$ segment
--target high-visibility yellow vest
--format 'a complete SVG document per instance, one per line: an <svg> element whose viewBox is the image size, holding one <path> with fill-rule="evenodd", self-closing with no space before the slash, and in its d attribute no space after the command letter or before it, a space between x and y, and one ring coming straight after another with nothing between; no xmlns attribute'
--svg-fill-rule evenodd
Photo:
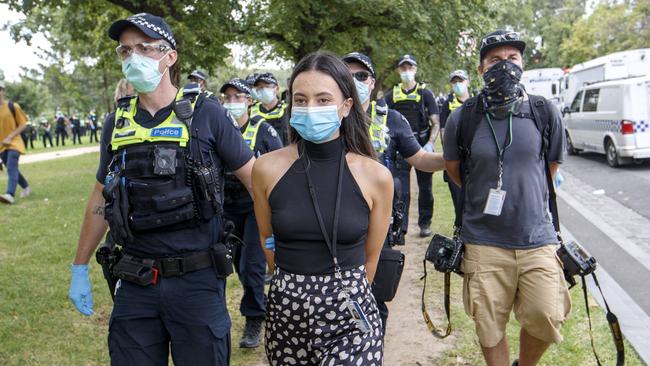
<svg viewBox="0 0 650 366"><path fill-rule="evenodd" d="M387 125L387 110L383 113L377 113L376 105L376 101L371 101L371 115L370 117L371 121L369 129L370 138L374 149L379 153L383 153L387 147L388 144L387 139L387 134L388 130Z"/></svg>

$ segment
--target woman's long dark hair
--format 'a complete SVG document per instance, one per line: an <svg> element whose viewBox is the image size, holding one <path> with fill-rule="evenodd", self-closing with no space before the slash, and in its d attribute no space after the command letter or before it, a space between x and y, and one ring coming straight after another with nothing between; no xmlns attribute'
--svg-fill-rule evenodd
<svg viewBox="0 0 650 366"><path fill-rule="evenodd" d="M368 129L370 124L369 119L362 107L357 94L356 87L351 74L347 65L333 54L326 52L316 52L308 55L300 60L294 69L288 86L290 95L293 95L293 83L296 77L301 73L314 70L322 72L332 77L337 84L343 95L344 99L352 98L353 105L348 116L343 118L340 129L339 130L347 151L355 153L375 159L375 151L372 146ZM302 144L303 139L294 128L290 126L290 143ZM289 108L290 113L293 101L290 97Z"/></svg>

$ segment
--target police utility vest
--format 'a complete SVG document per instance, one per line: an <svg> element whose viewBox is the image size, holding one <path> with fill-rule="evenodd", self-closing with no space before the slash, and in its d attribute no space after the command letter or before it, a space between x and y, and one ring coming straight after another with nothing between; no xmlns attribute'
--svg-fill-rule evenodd
<svg viewBox="0 0 650 366"><path fill-rule="evenodd" d="M228 171L225 176L225 183L224 190L226 203L230 203L234 200L243 196L249 196L248 192L246 188L233 173L233 172ZM260 126L264 120L260 115L249 117L249 120L245 130L241 133L244 140L256 157L259 157L259 152L256 148L256 142Z"/></svg>
<svg viewBox="0 0 650 366"><path fill-rule="evenodd" d="M371 101L371 111L369 133L373 147L378 154L383 154L388 146L389 139L388 135L387 118L387 106L383 105L377 105L376 101Z"/></svg>
<svg viewBox="0 0 650 366"><path fill-rule="evenodd" d="M402 82L393 87L393 108L402 114L408 121L414 133L418 133L427 132L430 128L428 119L425 111L423 97L423 91L426 87L426 84L422 83L417 83L415 88L410 93L406 93L403 91Z"/></svg>
<svg viewBox="0 0 650 366"><path fill-rule="evenodd" d="M206 184L217 179L211 163L208 167L192 158L190 142L190 132L186 121L179 119L174 111L160 124L152 128L146 128L138 124L134 118L137 108L137 97L120 99L115 117L115 126L112 134L110 147L114 155L110 165L103 194L106 200L105 215L115 239L119 244L128 245L133 239L133 233L145 233L149 231L172 231L194 227L201 221L208 221L219 213L219 196L206 193ZM191 100L192 117L195 105L206 95L196 92ZM177 95L176 104L187 96L187 89L181 89Z"/></svg>
<svg viewBox="0 0 650 366"><path fill-rule="evenodd" d="M286 113L287 105L284 101L280 100L278 106L269 112L263 112L261 109L263 103L257 103L251 107L250 116L253 117L260 116L262 118L279 132L285 128L281 125L282 121L281 121L285 114Z"/></svg>

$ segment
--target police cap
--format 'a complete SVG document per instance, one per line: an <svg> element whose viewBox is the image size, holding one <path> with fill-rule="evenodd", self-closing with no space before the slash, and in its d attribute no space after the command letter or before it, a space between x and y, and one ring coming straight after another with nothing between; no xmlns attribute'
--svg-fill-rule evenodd
<svg viewBox="0 0 650 366"><path fill-rule="evenodd" d="M148 13L140 13L122 20L118 20L111 25L108 31L109 37L114 40L118 41L121 34L127 27L135 27L141 31L147 36L154 39L163 39L170 43L173 49L176 49L177 44L170 27L162 18Z"/></svg>
<svg viewBox="0 0 650 366"><path fill-rule="evenodd" d="M376 77L375 71L371 59L367 55L357 52L352 52L342 57L342 61L350 63L350 62L354 62L359 63L365 67L370 73L373 77Z"/></svg>
<svg viewBox="0 0 650 366"><path fill-rule="evenodd" d="M416 60L414 56L409 54L405 54L400 58L398 62L398 66L400 66L405 63L409 63L414 66L417 66L417 64Z"/></svg>
<svg viewBox="0 0 650 366"><path fill-rule="evenodd" d="M236 89L240 92L250 95L251 94L251 90L247 82L244 80L240 78L234 78L223 84L220 89L220 93L224 93L225 91L228 87L232 87Z"/></svg>

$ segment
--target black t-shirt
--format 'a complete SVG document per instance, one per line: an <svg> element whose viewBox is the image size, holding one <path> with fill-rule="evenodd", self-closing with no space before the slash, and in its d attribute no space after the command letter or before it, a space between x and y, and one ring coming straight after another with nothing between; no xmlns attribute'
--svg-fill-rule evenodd
<svg viewBox="0 0 650 366"><path fill-rule="evenodd" d="M204 161L212 161L221 172L223 178L223 169L238 170L254 156L243 139L236 123L222 106L209 98L205 98L200 108L196 110L192 123L192 130L197 130L198 146ZM209 222L203 222L198 226L192 227L171 232L167 231L142 235L135 234L134 245L129 247L129 251L136 255L145 256L161 256L192 251L205 250L220 239L221 231L221 217L216 217ZM96 175L97 181L104 184L110 162L114 156L110 146L115 120L115 113L110 113L104 122L100 144L100 162ZM152 116L145 110L138 107L134 118L137 123L146 128L152 128L163 122L172 112L172 103ZM197 158L196 141L191 141L193 156Z"/></svg>

